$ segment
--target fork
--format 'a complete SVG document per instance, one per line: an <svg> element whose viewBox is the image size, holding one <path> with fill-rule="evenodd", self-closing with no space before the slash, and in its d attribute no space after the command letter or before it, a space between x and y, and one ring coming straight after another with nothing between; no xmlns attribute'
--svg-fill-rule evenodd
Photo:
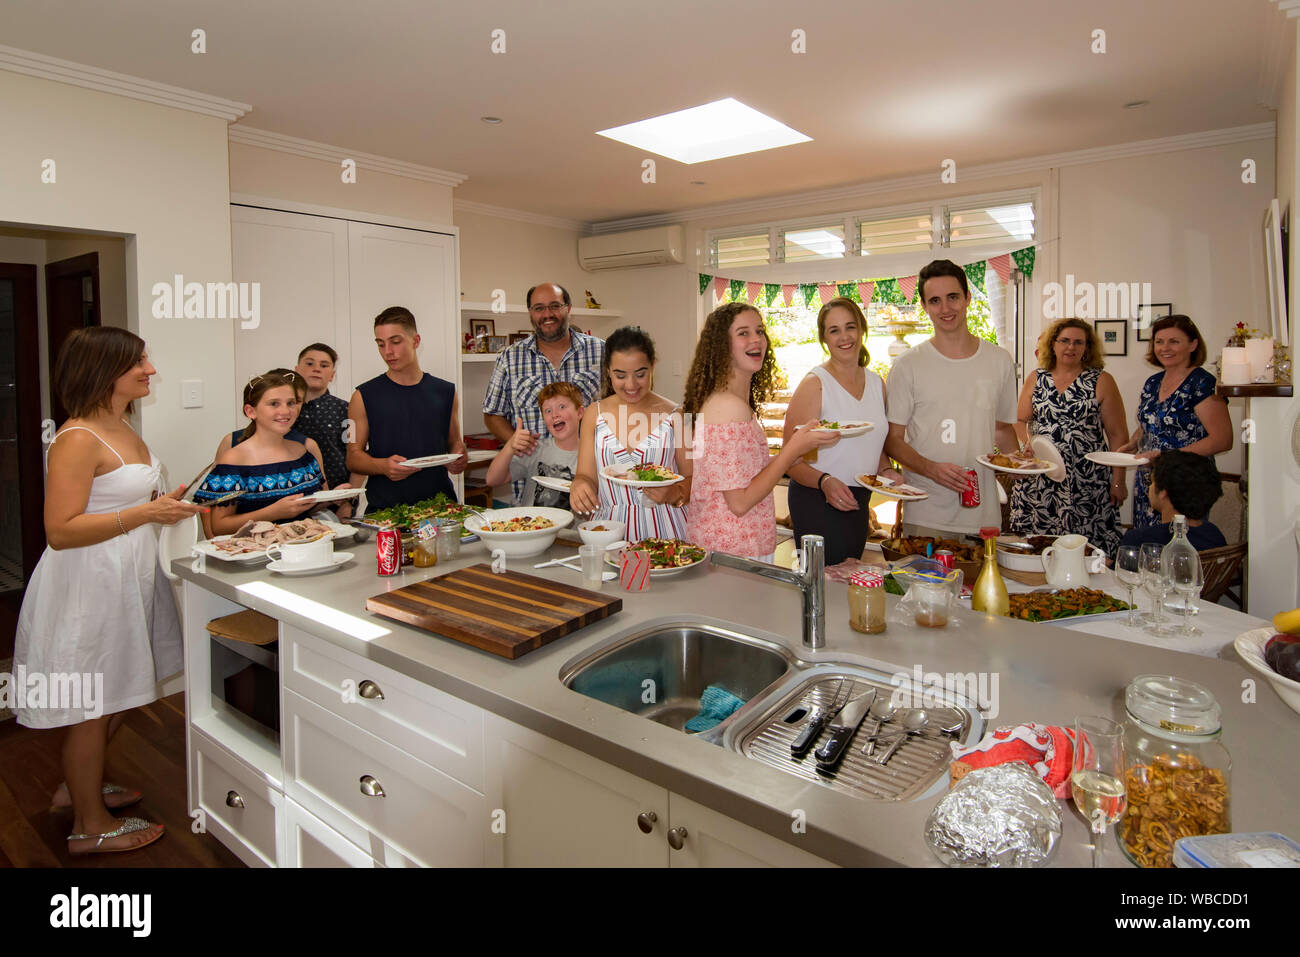
<svg viewBox="0 0 1300 957"><path fill-rule="evenodd" d="M802 758L820 734L827 722L844 707L852 690L853 684L849 685L846 694L844 686L846 678L841 677L829 705L825 707L816 705L806 724L790 746L792 757Z"/></svg>

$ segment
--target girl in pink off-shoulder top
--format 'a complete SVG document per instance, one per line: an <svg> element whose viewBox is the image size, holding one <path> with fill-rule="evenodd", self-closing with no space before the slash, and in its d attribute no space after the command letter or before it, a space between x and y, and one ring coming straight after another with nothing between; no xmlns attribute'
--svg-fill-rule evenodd
<svg viewBox="0 0 1300 957"><path fill-rule="evenodd" d="M807 451L839 441L838 433L813 431L816 419L795 433L776 456L769 456L766 439L756 415L759 402L770 394L775 365L760 314L749 304L733 303L719 307L707 319L695 352L687 384L684 410L696 415L692 443L693 477L687 534L689 541L707 549L771 561L777 544L773 490L782 476Z"/></svg>

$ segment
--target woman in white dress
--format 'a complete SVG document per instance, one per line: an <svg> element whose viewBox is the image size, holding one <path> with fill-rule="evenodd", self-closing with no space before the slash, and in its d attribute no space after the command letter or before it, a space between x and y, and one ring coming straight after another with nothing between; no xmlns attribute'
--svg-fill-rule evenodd
<svg viewBox="0 0 1300 957"><path fill-rule="evenodd" d="M14 666L23 667L31 690L34 676L42 675L50 694L31 696L17 712L18 723L35 728L67 727L61 754L65 780L53 796L52 811L71 806L74 816L68 851L74 854L131 850L159 839L163 828L139 818L116 819L109 810L139 801L141 793L102 782L106 748L125 711L156 700L156 683L183 668L179 621L171 590L158 565L156 525L169 525L195 514L200 507L179 501L183 488L167 495L161 484L160 464L124 418L149 391L149 377L155 373L140 338L119 328L98 327L74 330L60 350L53 381L69 417L48 448L44 519L47 546L27 588L18 622ZM70 679L81 689L80 701L52 690Z"/></svg>

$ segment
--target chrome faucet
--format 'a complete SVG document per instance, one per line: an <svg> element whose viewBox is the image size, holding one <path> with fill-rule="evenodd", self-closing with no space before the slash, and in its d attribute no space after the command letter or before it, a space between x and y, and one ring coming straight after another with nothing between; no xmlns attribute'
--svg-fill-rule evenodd
<svg viewBox="0 0 1300 957"><path fill-rule="evenodd" d="M803 645L811 650L825 647L825 592L824 569L824 538L817 535L803 535L801 549L798 553L799 566L797 571L772 564L716 551L711 556L711 563L753 573L798 586L802 594L803 630Z"/></svg>

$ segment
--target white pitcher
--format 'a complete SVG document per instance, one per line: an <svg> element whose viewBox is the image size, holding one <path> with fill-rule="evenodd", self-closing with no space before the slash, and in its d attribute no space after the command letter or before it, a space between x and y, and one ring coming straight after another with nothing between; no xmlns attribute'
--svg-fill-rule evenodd
<svg viewBox="0 0 1300 957"><path fill-rule="evenodd" d="M1081 535L1065 535L1057 538L1054 543L1043 551L1042 556L1048 585L1060 588L1089 587L1089 569L1096 574L1104 570L1104 556L1100 553L1093 556L1092 569L1087 568L1085 562L1087 542L1086 537Z"/></svg>

